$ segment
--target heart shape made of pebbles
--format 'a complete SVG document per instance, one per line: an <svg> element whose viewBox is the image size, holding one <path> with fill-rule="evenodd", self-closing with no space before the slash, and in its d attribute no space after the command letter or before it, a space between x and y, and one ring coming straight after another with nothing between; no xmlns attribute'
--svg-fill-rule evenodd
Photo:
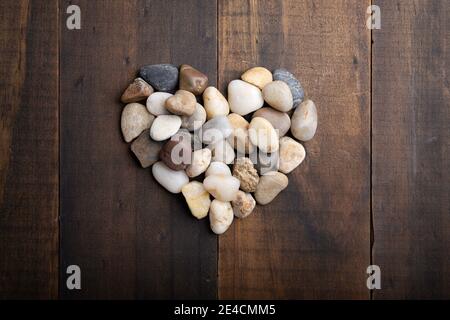
<svg viewBox="0 0 450 320"><path fill-rule="evenodd" d="M209 215L211 230L218 235L224 233L232 223L235 216L242 219L250 216L256 205L267 205L283 190L288 186L288 174L298 167L306 157L306 150L299 141L307 141L313 138L317 127L317 112L315 104L310 99L304 99L304 90L294 75L285 69L276 69L273 73L262 67L254 67L243 73L240 79L231 81L228 85L228 100L216 88L208 85L208 77L193 67L185 64L179 68L169 64L158 64L141 67L138 77L129 85L120 99L126 104L122 112L121 127L125 142L131 142L131 149L143 168L152 167L152 173L156 181L171 193L182 193L193 216L200 220Z"/></svg>

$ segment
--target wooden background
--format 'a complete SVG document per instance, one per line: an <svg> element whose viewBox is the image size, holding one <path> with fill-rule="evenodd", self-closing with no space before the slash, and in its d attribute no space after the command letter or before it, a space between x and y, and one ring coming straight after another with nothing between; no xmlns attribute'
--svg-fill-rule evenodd
<svg viewBox="0 0 450 320"><path fill-rule="evenodd" d="M278 1L236 0L134 1L2 0L0 10L0 298L79 299L207 298L354 299L450 298L450 74L450 6L447 0L373 0L381 8L382 28L371 32L365 26L370 0L288 0ZM309 156L290 178L289 186L271 205L259 208L249 219L235 222L226 234L218 237L209 231L208 220L199 222L191 217L182 198L165 192L152 178L149 170L141 169L124 143L119 128L121 110L120 95L141 65L157 63L191 64L201 70L224 92L227 83L251 66L284 67L296 74L319 109L319 127L315 139L305 144ZM68 291L65 286L67 265L78 264L82 271L82 291ZM371 292L366 288L366 269L372 263L382 267L382 289ZM82 30L66 29L67 5L76 4L81 7Z"/></svg>

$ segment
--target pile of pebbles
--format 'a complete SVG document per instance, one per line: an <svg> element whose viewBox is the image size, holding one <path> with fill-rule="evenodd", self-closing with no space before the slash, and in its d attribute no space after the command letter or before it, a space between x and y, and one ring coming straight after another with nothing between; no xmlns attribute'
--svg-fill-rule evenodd
<svg viewBox="0 0 450 320"><path fill-rule="evenodd" d="M228 99L216 88L208 85L208 76L191 66L182 64L180 68L169 64L158 64L141 67L138 77L129 85L120 99L126 105L122 111L121 128L125 142L131 142L131 149L143 168L152 167L152 173L156 181L171 193L182 193L193 216L200 220L209 215L211 230L218 235L224 233L232 223L234 216L245 219L252 213L256 205L267 205L283 190L288 186L288 175L304 161L307 152L299 141L308 141L314 137L317 126L317 113L315 104L310 100L304 98L304 90L294 75L285 69L276 69L273 73L262 67L254 67L243 73L240 79L233 80L228 85Z"/></svg>

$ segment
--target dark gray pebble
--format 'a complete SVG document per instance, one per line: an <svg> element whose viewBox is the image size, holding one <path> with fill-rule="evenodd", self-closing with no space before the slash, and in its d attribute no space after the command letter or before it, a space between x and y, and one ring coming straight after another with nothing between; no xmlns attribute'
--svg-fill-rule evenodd
<svg viewBox="0 0 450 320"><path fill-rule="evenodd" d="M173 92L178 84L179 71L177 67L173 65L169 64L157 64L155 65L149 65L145 66L140 69L139 76L152 86L156 91Z"/></svg>
<svg viewBox="0 0 450 320"><path fill-rule="evenodd" d="M280 69L276 69L273 73L273 80L279 80L283 81L288 84L289 87L293 96L294 108L296 107L303 101L304 97L304 90L301 85L299 81L296 79L294 75L285 69L281 68Z"/></svg>

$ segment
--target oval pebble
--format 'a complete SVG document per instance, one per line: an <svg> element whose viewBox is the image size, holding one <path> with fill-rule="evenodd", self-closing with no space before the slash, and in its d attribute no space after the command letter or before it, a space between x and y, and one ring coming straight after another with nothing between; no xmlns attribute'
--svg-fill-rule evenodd
<svg viewBox="0 0 450 320"><path fill-rule="evenodd" d="M249 69L241 75L241 79L251 84L256 86L261 89L263 89L265 85L266 85L271 82L272 82L272 73L267 69L263 67L254 67Z"/></svg>
<svg viewBox="0 0 450 320"><path fill-rule="evenodd" d="M207 119L209 120L217 116L225 116L229 114L230 110L228 101L225 98L220 92L219 90L214 87L210 86L203 92L203 99L204 105L207 115Z"/></svg>
<svg viewBox="0 0 450 320"><path fill-rule="evenodd" d="M264 103L263 97L260 89L253 85L241 80L232 80L228 85L228 100L230 107L231 111L238 114L243 116L248 114L262 107Z"/></svg>
<svg viewBox="0 0 450 320"><path fill-rule="evenodd" d="M311 140L314 136L316 131L318 122L317 111L316 107L313 101L309 100L306 100L300 104L300 105L295 111L291 119L291 132L293 136L297 139L301 141L307 141Z"/></svg>
<svg viewBox="0 0 450 320"><path fill-rule="evenodd" d="M280 161L279 170L283 173L287 174L291 172L302 163L306 156L306 152L304 148L300 143L289 137L284 137L280 139L280 146L279 153Z"/></svg>
<svg viewBox="0 0 450 320"><path fill-rule="evenodd" d="M230 202L224 202L217 200L213 200L210 207L210 211L209 215L210 221L210 226L212 230L215 234L223 234L231 225L233 221L234 216L232 207Z"/></svg>
<svg viewBox="0 0 450 320"><path fill-rule="evenodd" d="M197 218L197 219L201 219L206 217L210 208L211 202L209 193L206 190L201 182L195 181L191 181L183 187L181 191L184 197L193 216Z"/></svg>
<svg viewBox="0 0 450 320"><path fill-rule="evenodd" d="M229 167L225 163L218 161L215 161L211 162L205 174L206 178L207 177L211 175L218 175L231 176L231 171Z"/></svg>
<svg viewBox="0 0 450 320"><path fill-rule="evenodd" d="M234 200L239 189L240 183L238 179L232 176L224 175L209 175L204 179L203 183L206 190L216 199L223 201L232 201Z"/></svg>
<svg viewBox="0 0 450 320"><path fill-rule="evenodd" d="M271 123L265 119L261 117L256 117L251 120L249 127L249 135L251 143L258 147L262 151L267 153L271 153L278 150L279 146L279 138L277 132L273 127Z"/></svg>
<svg viewBox="0 0 450 320"><path fill-rule="evenodd" d="M129 142L139 136L142 132L150 127L154 121L154 116L149 113L145 107L145 106L139 103L130 103L125 106L122 112L121 119L121 128L125 141Z"/></svg>
<svg viewBox="0 0 450 320"><path fill-rule="evenodd" d="M165 103L167 99L173 96L174 95L169 93L163 92L155 92L149 96L146 102L146 106L148 111L152 114L156 116L163 115L167 115L171 113L165 108Z"/></svg>
<svg viewBox="0 0 450 320"><path fill-rule="evenodd" d="M284 136L289 130L291 125L291 120L288 114L281 112L269 107L265 107L256 111L252 116L252 118L257 117L261 117L267 120L271 123L275 130L277 130L280 137Z"/></svg>
<svg viewBox="0 0 450 320"><path fill-rule="evenodd" d="M289 87L290 88L293 99L293 107L295 108L303 101L304 97L304 90L299 81L294 75L285 69L281 68L280 69L276 69L273 73L273 79L276 80L280 80L285 82Z"/></svg>
<svg viewBox="0 0 450 320"><path fill-rule="evenodd" d="M173 115L160 115L154 120L150 130L150 135L153 140L158 141L162 141L168 139L174 135L180 128L181 124L181 120L179 116Z"/></svg>
<svg viewBox="0 0 450 320"><path fill-rule="evenodd" d="M292 94L289 87L285 82L277 80L270 83L265 86L262 91L264 100L272 107L277 110L283 112L287 112L292 109L293 105L293 99Z"/></svg>
<svg viewBox="0 0 450 320"><path fill-rule="evenodd" d="M191 92L184 90L178 90L174 95L170 97L166 100L165 105L166 109L173 114L183 116L191 116L195 111L197 102L195 96Z"/></svg>
<svg viewBox="0 0 450 320"><path fill-rule="evenodd" d="M169 168L161 161L154 163L152 169L152 173L156 181L167 190L172 193L180 193L182 189L189 181L188 177L184 171L176 171Z"/></svg>

